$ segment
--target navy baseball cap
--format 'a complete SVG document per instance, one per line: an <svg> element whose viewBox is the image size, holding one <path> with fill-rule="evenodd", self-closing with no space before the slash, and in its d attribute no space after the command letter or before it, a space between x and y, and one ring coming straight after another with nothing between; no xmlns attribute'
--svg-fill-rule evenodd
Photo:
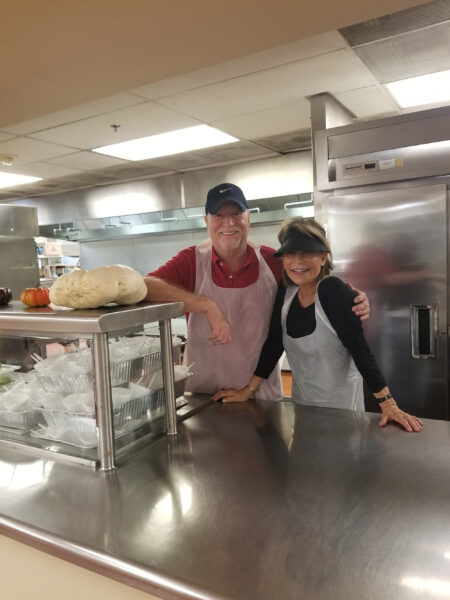
<svg viewBox="0 0 450 600"><path fill-rule="evenodd" d="M227 202L233 202L238 205L238 206L242 212L248 210L248 204L241 188L231 183L223 183L214 187L208 191L207 198L205 205L205 213L216 214L223 204Z"/></svg>

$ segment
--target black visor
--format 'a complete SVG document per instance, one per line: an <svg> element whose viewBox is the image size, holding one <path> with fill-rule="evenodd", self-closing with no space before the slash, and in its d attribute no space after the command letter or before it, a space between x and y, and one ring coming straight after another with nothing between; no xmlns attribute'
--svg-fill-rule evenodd
<svg viewBox="0 0 450 600"><path fill-rule="evenodd" d="M292 253L300 251L305 252L331 252L322 241L315 237L302 233L296 229L290 229L287 234L281 246L272 256L279 257L287 253Z"/></svg>

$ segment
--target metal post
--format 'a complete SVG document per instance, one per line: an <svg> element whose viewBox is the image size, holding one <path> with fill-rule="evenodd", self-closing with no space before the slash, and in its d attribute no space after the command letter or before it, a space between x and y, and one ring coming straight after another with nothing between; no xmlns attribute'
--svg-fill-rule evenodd
<svg viewBox="0 0 450 600"><path fill-rule="evenodd" d="M110 380L110 367L108 341L108 333L95 333L93 336L93 342L92 351L94 367L95 386L94 390L98 431L99 435L98 454L100 462L100 470L105 471L112 471L115 467L114 425L113 421L112 398Z"/></svg>
<svg viewBox="0 0 450 600"><path fill-rule="evenodd" d="M175 435L177 431L176 402L174 384L174 377L171 328L171 323L169 319L159 322L161 345L161 351L163 379L165 394L166 416L166 433L169 435Z"/></svg>
<svg viewBox="0 0 450 600"><path fill-rule="evenodd" d="M314 187L314 213L316 220L326 225L327 221L327 217L325 209L325 202L330 194L326 192L321 192L318 188L318 180L328 178L328 160L318 160L318 148L316 142L316 132L327 129L352 123L355 116L333 96L328 93L321 93L309 97L311 112L311 131ZM320 171L325 169L325 173Z"/></svg>

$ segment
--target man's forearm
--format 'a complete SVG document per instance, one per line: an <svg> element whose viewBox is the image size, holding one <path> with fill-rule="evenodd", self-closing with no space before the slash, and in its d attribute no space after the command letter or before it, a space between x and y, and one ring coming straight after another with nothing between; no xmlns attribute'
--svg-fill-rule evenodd
<svg viewBox="0 0 450 600"><path fill-rule="evenodd" d="M205 297L200 296L181 287L168 283L161 279L154 277L145 277L145 281L147 288L147 295L145 300L150 301L182 301L185 305L185 312L201 313L207 312L209 305L211 301Z"/></svg>
<svg viewBox="0 0 450 600"><path fill-rule="evenodd" d="M147 288L147 295L145 299L148 301L180 301L184 303L185 307L185 312L192 313L203 313L206 317L211 328L211 334L207 339L215 344L224 344L232 342L231 328L228 322L217 305L212 299L198 295L183 288L168 283L161 279L154 277L146 277L145 281Z"/></svg>

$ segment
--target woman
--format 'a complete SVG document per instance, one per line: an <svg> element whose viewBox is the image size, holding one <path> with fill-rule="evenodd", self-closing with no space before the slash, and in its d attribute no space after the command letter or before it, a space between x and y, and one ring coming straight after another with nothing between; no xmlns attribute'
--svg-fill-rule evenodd
<svg viewBox="0 0 450 600"><path fill-rule="evenodd" d="M341 279L329 275L333 267L330 246L322 226L314 221L294 218L284 222L278 236L281 246L274 256L281 256L283 264L283 282L279 288L272 315L268 336L261 353L257 367L247 386L240 390L224 390L214 394L213 401L222 400L226 402L242 402L248 400L270 374L285 350L292 370L293 378L292 398L296 403L364 411L364 403L362 379L378 401L383 414L379 426L384 426L391 420L399 423L408 431L421 431L423 424L421 420L399 409L367 345L360 320L351 310L355 293Z"/></svg>

